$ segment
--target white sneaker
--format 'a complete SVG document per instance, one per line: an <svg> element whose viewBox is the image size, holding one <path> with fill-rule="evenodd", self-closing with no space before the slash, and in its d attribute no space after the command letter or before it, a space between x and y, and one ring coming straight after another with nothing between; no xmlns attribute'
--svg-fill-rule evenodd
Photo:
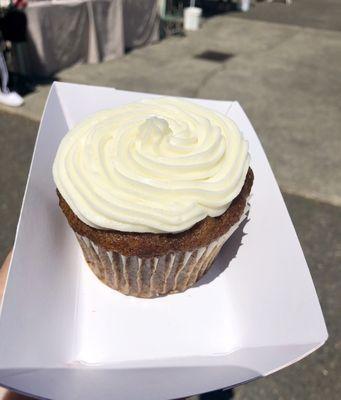
<svg viewBox="0 0 341 400"><path fill-rule="evenodd" d="M21 106L24 102L24 100L18 93L14 92L2 93L0 90L0 103L13 107L17 107Z"/></svg>

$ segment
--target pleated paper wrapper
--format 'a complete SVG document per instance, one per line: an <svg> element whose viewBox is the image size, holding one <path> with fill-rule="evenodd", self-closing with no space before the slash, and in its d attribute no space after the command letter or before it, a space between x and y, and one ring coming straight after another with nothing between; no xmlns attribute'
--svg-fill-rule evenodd
<svg viewBox="0 0 341 400"><path fill-rule="evenodd" d="M238 227L245 218L249 207L248 202L243 214L237 223L230 228L225 234L213 241L207 246L190 251L179 251L173 252L160 256L148 258L143 258L136 256L125 256L114 251L108 251L97 245L86 237L75 233L81 247L86 261L90 268L99 279L108 286L126 295L147 298L151 298L172 293L182 292L190 287L198 281L208 270L211 266L223 245Z"/></svg>

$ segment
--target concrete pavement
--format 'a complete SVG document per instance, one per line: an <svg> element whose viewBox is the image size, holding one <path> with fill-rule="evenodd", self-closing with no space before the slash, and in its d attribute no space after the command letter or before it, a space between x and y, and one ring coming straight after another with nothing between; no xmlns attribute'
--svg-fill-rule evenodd
<svg viewBox="0 0 341 400"><path fill-rule="evenodd" d="M25 187L37 131L38 127L38 123L22 117L0 112L0 192L0 219L2 222L2 228L0 231L0 265L13 244L16 228Z"/></svg>
<svg viewBox="0 0 341 400"><path fill-rule="evenodd" d="M338 356L341 346L340 325L337 312L340 308L341 214L341 182L340 137L341 115L338 108L341 103L341 80L339 70L341 59L341 33L334 1L328 0L332 5L328 15L321 16L317 11L312 23L301 13L299 1L296 7L296 18L270 17L280 23L266 23L264 8L269 5L259 5L249 14L238 16L225 15L209 19L201 31L184 37L173 37L149 47L136 50L121 59L97 65L78 65L57 75L59 80L174 95L232 100L238 100L246 110L262 141L283 193L311 270L329 330L330 338L324 347L302 361L269 377L235 389L234 398L239 400L278 399L338 399L341 392L340 376L341 368ZM0 216L4 226L0 238L0 257L3 258L14 237L16 223L38 124L49 87L40 85L35 92L26 96L26 105L19 110L0 110L0 188ZM209 50L227 55L224 63L202 58ZM226 393L212 393L201 398L215 400L228 398ZM331 30L325 30L331 20ZM313 0L315 10L319 7ZM283 5L272 5L277 8Z"/></svg>

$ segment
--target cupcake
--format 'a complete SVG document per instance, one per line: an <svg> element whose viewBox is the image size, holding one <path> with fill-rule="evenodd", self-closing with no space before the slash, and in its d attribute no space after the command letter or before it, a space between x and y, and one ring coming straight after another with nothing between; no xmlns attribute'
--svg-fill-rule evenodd
<svg viewBox="0 0 341 400"><path fill-rule="evenodd" d="M156 98L126 105L122 107L95 113L69 131L60 143L53 166L53 175L61 208L76 236L89 266L98 278L108 286L124 294L148 298L183 291L190 287L208 271L222 246L245 217L253 178L247 144L235 123L228 117L187 101L173 98Z"/></svg>

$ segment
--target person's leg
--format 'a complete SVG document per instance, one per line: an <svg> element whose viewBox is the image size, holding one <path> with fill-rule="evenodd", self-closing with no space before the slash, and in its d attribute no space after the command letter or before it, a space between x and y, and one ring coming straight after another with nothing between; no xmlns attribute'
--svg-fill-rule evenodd
<svg viewBox="0 0 341 400"><path fill-rule="evenodd" d="M0 77L1 81L0 92L0 103L2 103L8 106L15 107L21 106L22 105L24 101L22 97L17 93L15 92L11 92L8 88L8 80L9 78L8 71L6 63L2 49L0 49ZM0 44L1 46L1 41Z"/></svg>
<svg viewBox="0 0 341 400"><path fill-rule="evenodd" d="M2 51L0 49L0 67L1 85L1 90L3 94L9 93L8 84L9 74L8 76L8 71L5 59Z"/></svg>

